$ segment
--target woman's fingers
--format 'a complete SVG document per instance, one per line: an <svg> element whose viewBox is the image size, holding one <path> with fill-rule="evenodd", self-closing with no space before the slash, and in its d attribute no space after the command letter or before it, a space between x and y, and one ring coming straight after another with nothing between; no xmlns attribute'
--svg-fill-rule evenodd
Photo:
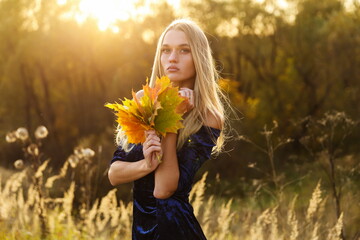
<svg viewBox="0 0 360 240"><path fill-rule="evenodd" d="M161 146L161 143L159 141L155 141L151 140L152 141L144 142L143 146L147 149L153 146Z"/></svg>
<svg viewBox="0 0 360 240"><path fill-rule="evenodd" d="M160 137L155 134L155 131L154 133L150 132L151 133L147 132L149 133L147 134L145 142L144 141L143 145L148 147L152 145L159 145L161 144L161 140Z"/></svg>
<svg viewBox="0 0 360 240"><path fill-rule="evenodd" d="M156 152L161 153L162 151L161 146L152 146L148 147L144 146L143 149L143 153L145 158L149 158L151 155L151 154Z"/></svg>
<svg viewBox="0 0 360 240"><path fill-rule="evenodd" d="M188 98L191 103L195 102L194 101L194 97L193 90L192 90L188 88L180 88L179 93L181 96L186 97Z"/></svg>
<svg viewBox="0 0 360 240"><path fill-rule="evenodd" d="M145 130L145 134L146 140L144 141L148 141L152 139L156 141L160 141L161 140L159 136L156 134L155 130L147 130L146 132Z"/></svg>
<svg viewBox="0 0 360 240"><path fill-rule="evenodd" d="M188 88L180 88L179 93L182 96L188 98L189 102L189 106L187 107L187 111L191 110L194 106L194 95L193 90L192 90Z"/></svg>
<svg viewBox="0 0 360 240"><path fill-rule="evenodd" d="M147 153L158 152L162 151L161 150L161 146L152 146L148 148L144 151L147 151Z"/></svg>
<svg viewBox="0 0 360 240"><path fill-rule="evenodd" d="M191 97L192 99L193 94L193 90L192 90L188 88L180 88L179 93L181 96L189 98L189 101Z"/></svg>
<svg viewBox="0 0 360 240"><path fill-rule="evenodd" d="M145 130L145 135L146 139L149 135L153 136L151 135L156 135L156 134L155 130Z"/></svg>
<svg viewBox="0 0 360 240"><path fill-rule="evenodd" d="M158 161L159 156L162 156L162 153L161 146L152 146L143 151L144 157L148 165L148 168L150 168L154 170L156 169L159 163L159 159Z"/></svg>
<svg viewBox="0 0 360 240"><path fill-rule="evenodd" d="M147 130L149 131L145 131L146 139L144 143L143 144L143 153L145 158L148 159L149 163L151 161L153 161L153 155L159 154L162 152L161 145L161 140L159 136L157 136L156 132L153 130Z"/></svg>

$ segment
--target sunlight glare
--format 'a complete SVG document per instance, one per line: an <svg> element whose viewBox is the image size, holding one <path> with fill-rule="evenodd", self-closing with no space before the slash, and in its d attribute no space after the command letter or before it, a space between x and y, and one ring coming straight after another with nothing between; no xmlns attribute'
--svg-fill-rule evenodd
<svg viewBox="0 0 360 240"><path fill-rule="evenodd" d="M110 28L115 24L117 20L128 20L131 16L131 12L135 11L134 5L137 1L115 0L106 0L102 1L94 0L81 0L79 5L80 15L84 15L85 19L86 18L90 17L98 20L98 27L102 32Z"/></svg>
<svg viewBox="0 0 360 240"><path fill-rule="evenodd" d="M71 13L62 15L64 19L71 18L75 19L78 24L83 24L87 19L91 18L96 20L99 30L103 31L110 30L115 33L119 33L119 29L116 25L116 21L125 21L135 17L137 20L145 19L143 18L151 13L151 5L158 2L155 0L105 0L101 1L97 0L80 0L76 10ZM179 9L181 0L165 0L175 9ZM57 0L57 5L64 5L68 3L68 0Z"/></svg>
<svg viewBox="0 0 360 240"><path fill-rule="evenodd" d="M119 33L120 31L119 27L115 26L111 26L111 31L114 33Z"/></svg>
<svg viewBox="0 0 360 240"><path fill-rule="evenodd" d="M347 11L352 11L356 9L357 8L355 7L360 5L360 0L344 0L344 6Z"/></svg>
<svg viewBox="0 0 360 240"><path fill-rule="evenodd" d="M85 22L87 18L86 15L78 13L76 13L74 17L77 23L81 24Z"/></svg>
<svg viewBox="0 0 360 240"><path fill-rule="evenodd" d="M287 0L275 0L275 1L268 3L270 2L265 3L268 5L273 6L271 7L270 11L274 6L271 5L276 5L278 8L283 9L287 9L289 6L289 4ZM264 4L265 2L265 0L255 0L253 1L259 4Z"/></svg>
<svg viewBox="0 0 360 240"><path fill-rule="evenodd" d="M284 9L288 8L289 5L287 1L285 0L277 0L277 5L282 9Z"/></svg>
<svg viewBox="0 0 360 240"><path fill-rule="evenodd" d="M65 5L67 2L67 0L57 0L57 4L60 5Z"/></svg>

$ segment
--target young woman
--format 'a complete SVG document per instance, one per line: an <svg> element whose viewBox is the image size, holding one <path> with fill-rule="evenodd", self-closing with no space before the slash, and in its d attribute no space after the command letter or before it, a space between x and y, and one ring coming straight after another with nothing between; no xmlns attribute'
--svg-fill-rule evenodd
<svg viewBox="0 0 360 240"><path fill-rule="evenodd" d="M146 131L146 140L143 144L129 146L120 126L117 136L118 148L115 152L108 174L110 182L114 186L123 183L134 181L133 194L134 205L133 214L133 239L140 240L194 240L206 238L194 214L188 198L196 172L214 151L220 151L224 142L223 129L226 118L221 100L222 95L217 84L218 75L215 69L208 41L203 31L194 22L187 20L176 20L167 27L160 37L158 43L150 82L150 86L154 86L156 77L167 75L170 79L173 85L179 87L179 93L189 99L188 110L184 117L183 123L185 127L176 134L168 133L162 139L152 131ZM159 164L155 154L162 156L162 162ZM151 161L151 166L147 165L147 161Z"/></svg>

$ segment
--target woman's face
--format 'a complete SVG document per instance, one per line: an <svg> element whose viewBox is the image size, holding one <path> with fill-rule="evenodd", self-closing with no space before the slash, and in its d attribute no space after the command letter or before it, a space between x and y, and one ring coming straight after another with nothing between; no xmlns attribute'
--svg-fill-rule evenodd
<svg viewBox="0 0 360 240"><path fill-rule="evenodd" d="M193 89L195 80L196 73L191 51L189 43L186 36L184 32L177 30L169 30L166 34L163 40L161 51L161 65L166 75L168 76L175 86L188 88Z"/></svg>

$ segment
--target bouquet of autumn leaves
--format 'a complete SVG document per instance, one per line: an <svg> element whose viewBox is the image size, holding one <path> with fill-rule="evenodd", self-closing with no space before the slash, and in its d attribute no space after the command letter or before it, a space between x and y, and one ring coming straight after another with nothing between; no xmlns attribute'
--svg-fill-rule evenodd
<svg viewBox="0 0 360 240"><path fill-rule="evenodd" d="M168 77L165 76L157 79L155 85L152 89L147 82L143 87L144 96L138 98L133 90L132 95L133 99L126 99L122 101L122 104L117 103L104 105L107 107L114 110L117 117L117 121L121 127L121 129L127 137L128 143L138 144L144 142L146 138L145 133L146 130L155 130L159 136L165 136L167 132L175 133L180 129L184 127L181 121L182 117L186 110L186 106L188 102L187 98L180 96L178 87L173 87Z"/></svg>

